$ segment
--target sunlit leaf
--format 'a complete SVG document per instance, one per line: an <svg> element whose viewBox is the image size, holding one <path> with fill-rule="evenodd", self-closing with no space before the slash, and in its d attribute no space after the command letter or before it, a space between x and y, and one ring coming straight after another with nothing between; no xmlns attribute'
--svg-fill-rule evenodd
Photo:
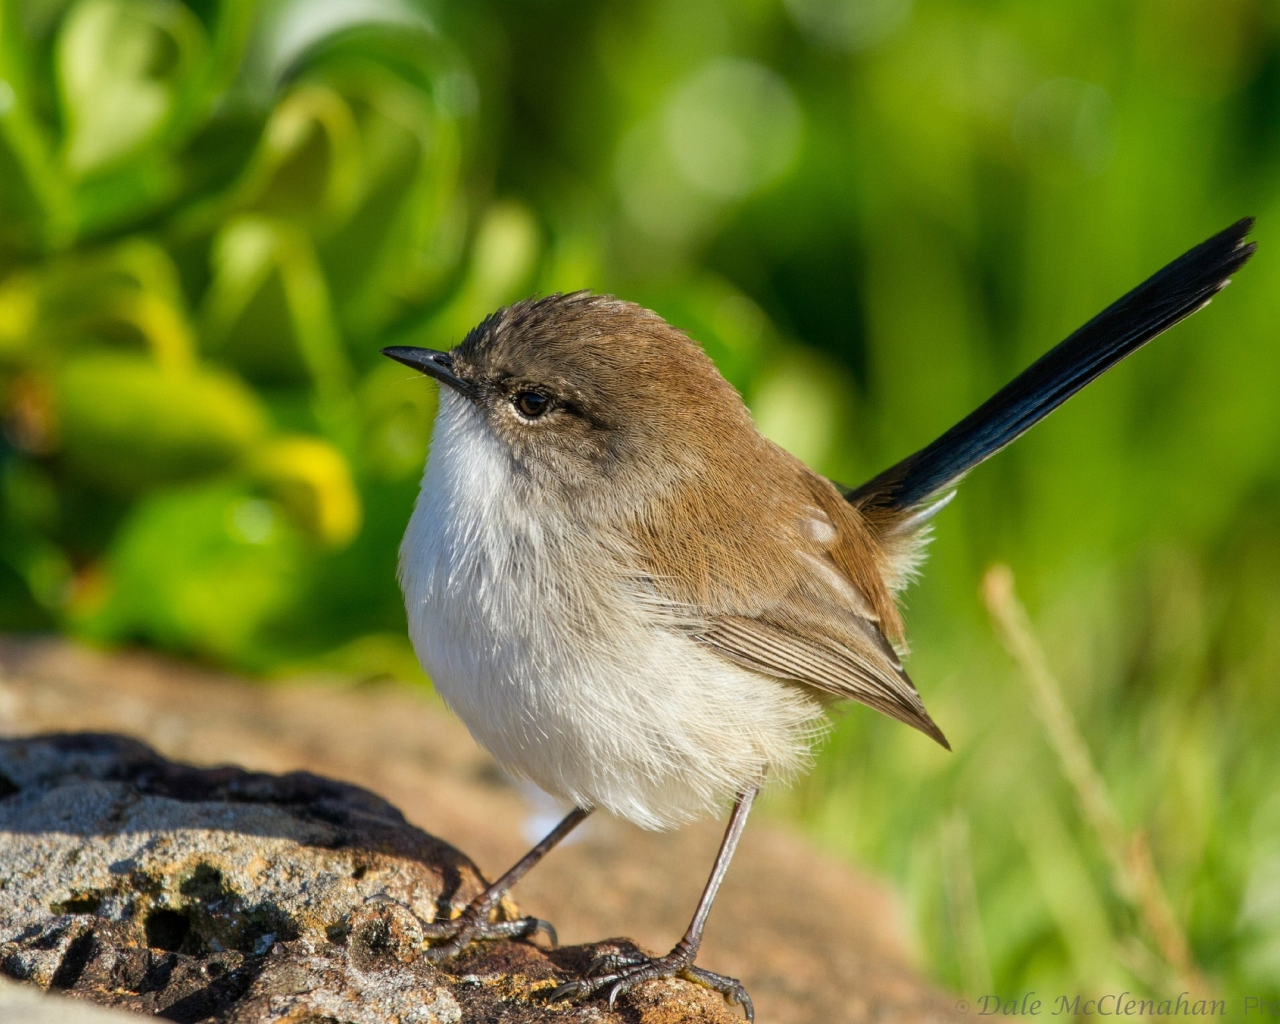
<svg viewBox="0 0 1280 1024"><path fill-rule="evenodd" d="M255 193L254 205L268 210L314 216L314 211L336 220L349 212L358 195L362 177L362 158L354 117L344 98L329 88L308 83L292 91L273 113L263 137L262 150L244 188Z"/></svg>
<svg viewBox="0 0 1280 1024"><path fill-rule="evenodd" d="M137 328L158 365L167 369L184 370L192 367L197 353L197 346L174 264L166 251L148 240L132 239L109 250L94 271L107 278L126 277L133 286L121 290L114 302L105 302L103 312L109 311Z"/></svg>
<svg viewBox="0 0 1280 1024"><path fill-rule="evenodd" d="M273 438L255 450L247 466L252 476L266 486L299 525L327 547L340 547L350 542L360 528L362 516L360 501L345 458L332 445L313 437L295 435Z"/></svg>
<svg viewBox="0 0 1280 1024"><path fill-rule="evenodd" d="M37 115L34 93L39 88L33 74L34 55L18 44L23 37L21 8L15 3L0 4L0 213L0 245L26 247L43 244L54 249L66 244L75 232L75 219L68 181L54 155L54 131Z"/></svg>
<svg viewBox="0 0 1280 1024"><path fill-rule="evenodd" d="M57 60L60 88L67 125L64 160L73 174L84 175L131 153L159 131L172 110L178 81L188 72L204 44L203 28L188 7L173 0L80 0L67 15L58 39Z"/></svg>
<svg viewBox="0 0 1280 1024"><path fill-rule="evenodd" d="M315 228L333 227L348 216L359 197L362 180L362 156L355 120L346 99L325 85L310 83L293 88L273 109L255 151L227 192L206 198L180 213L177 228L182 235L193 235L216 229L227 217L251 210L263 214L293 218Z"/></svg>
<svg viewBox="0 0 1280 1024"><path fill-rule="evenodd" d="M218 348L274 268L277 237L272 225L261 217L241 217L229 221L216 237L211 250L212 283L205 296L203 313L205 333L214 348Z"/></svg>
<svg viewBox="0 0 1280 1024"><path fill-rule="evenodd" d="M264 411L253 394L228 373L206 369L168 372L145 358L96 352L69 359L58 373L56 385L58 423L62 456L72 473L99 486L113 490L136 491L168 481L195 478L235 467L266 430Z"/></svg>

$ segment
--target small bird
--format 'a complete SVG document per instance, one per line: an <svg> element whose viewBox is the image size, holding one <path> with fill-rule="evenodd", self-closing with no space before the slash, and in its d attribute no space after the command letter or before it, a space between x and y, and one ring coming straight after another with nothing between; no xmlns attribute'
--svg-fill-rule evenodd
<svg viewBox="0 0 1280 1024"><path fill-rule="evenodd" d="M1209 302L1254 252L1246 218L1183 255L1084 325L938 439L857 488L844 491L759 434L743 401L696 343L651 311L609 296L580 292L524 300L490 315L450 352L392 346L383 352L443 385L421 491L400 550L399 573L415 652L443 698L501 765L575 806L559 825L458 917L428 925L432 957L450 956L474 940L555 933L539 919L495 920L502 895L591 812L600 808L648 829L665 829L732 807L725 836L692 922L680 942L664 957L613 954L553 993L556 998L621 995L646 980L677 975L708 985L754 1018L750 998L739 981L694 966L704 924L762 783L789 780L808 767L831 703L851 698L908 724L950 749L902 665L904 627L895 599L917 571L932 521L964 475L1130 353Z"/></svg>

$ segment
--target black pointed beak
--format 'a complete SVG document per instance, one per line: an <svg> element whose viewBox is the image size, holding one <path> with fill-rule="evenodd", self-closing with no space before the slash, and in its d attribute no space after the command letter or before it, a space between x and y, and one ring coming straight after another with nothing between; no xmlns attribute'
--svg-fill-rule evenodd
<svg viewBox="0 0 1280 1024"><path fill-rule="evenodd" d="M477 390L474 384L460 377L455 373L453 359L449 353L435 350L406 346L393 346L382 349L382 354L431 377L470 398L476 397Z"/></svg>

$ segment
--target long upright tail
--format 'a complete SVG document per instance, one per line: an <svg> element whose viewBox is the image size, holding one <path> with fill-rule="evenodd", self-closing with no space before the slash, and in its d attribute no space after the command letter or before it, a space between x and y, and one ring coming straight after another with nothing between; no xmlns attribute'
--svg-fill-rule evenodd
<svg viewBox="0 0 1280 1024"><path fill-rule="evenodd" d="M1254 219L1245 218L1182 255L1071 334L973 412L934 441L845 495L877 525L898 532L914 530L944 504L951 490L969 470L1005 447L1094 379L1147 342L1206 305L1253 254L1257 244L1245 241Z"/></svg>

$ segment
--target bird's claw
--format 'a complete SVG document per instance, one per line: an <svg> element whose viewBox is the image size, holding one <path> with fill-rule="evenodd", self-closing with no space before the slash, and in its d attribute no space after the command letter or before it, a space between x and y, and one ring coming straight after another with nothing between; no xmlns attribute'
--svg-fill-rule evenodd
<svg viewBox="0 0 1280 1024"><path fill-rule="evenodd" d="M533 922L533 929L524 936L531 939L540 931L546 935L549 945L553 948L559 947L558 934L554 926L548 921L536 918L526 918L523 920Z"/></svg>
<svg viewBox="0 0 1280 1024"><path fill-rule="evenodd" d="M742 1007L748 1022L754 1022L754 1008L750 997L739 981L694 966L687 954L669 954L665 957L653 958L633 954L611 953L595 959L581 978L561 985L550 994L550 1002L565 999L587 999L608 988L607 1004L612 1011L619 997L647 981L679 976L717 991L730 1003Z"/></svg>
<svg viewBox="0 0 1280 1024"><path fill-rule="evenodd" d="M417 922L423 934L431 943L423 955L430 960L440 960L457 954L473 942L503 939L532 939L540 932L545 933L552 948L558 945L558 934L550 922L534 917L525 917L507 921L489 921L487 915L488 907L479 912L469 908L457 917L445 920L427 921L422 918L406 904L384 893L379 893L366 898L365 904L381 904L395 906L409 913Z"/></svg>
<svg viewBox="0 0 1280 1024"><path fill-rule="evenodd" d="M642 955L637 953L630 954L617 952L602 955L593 960L584 973L584 978L589 978L603 974L614 974L623 968L645 962L646 958Z"/></svg>
<svg viewBox="0 0 1280 1024"><path fill-rule="evenodd" d="M721 994L728 1004L742 1006L747 1022L754 1022L754 1009L752 1001L744 986L737 979L715 973L690 965L681 973L690 980L708 987Z"/></svg>
<svg viewBox="0 0 1280 1024"><path fill-rule="evenodd" d="M558 944L558 938L555 928L547 921L534 917L525 917L507 921L490 921L465 913L459 917L448 921L430 923L425 930L427 938L434 941L424 954L428 960L440 960L456 955L473 942L506 939L532 939L540 932L545 933L552 948Z"/></svg>

